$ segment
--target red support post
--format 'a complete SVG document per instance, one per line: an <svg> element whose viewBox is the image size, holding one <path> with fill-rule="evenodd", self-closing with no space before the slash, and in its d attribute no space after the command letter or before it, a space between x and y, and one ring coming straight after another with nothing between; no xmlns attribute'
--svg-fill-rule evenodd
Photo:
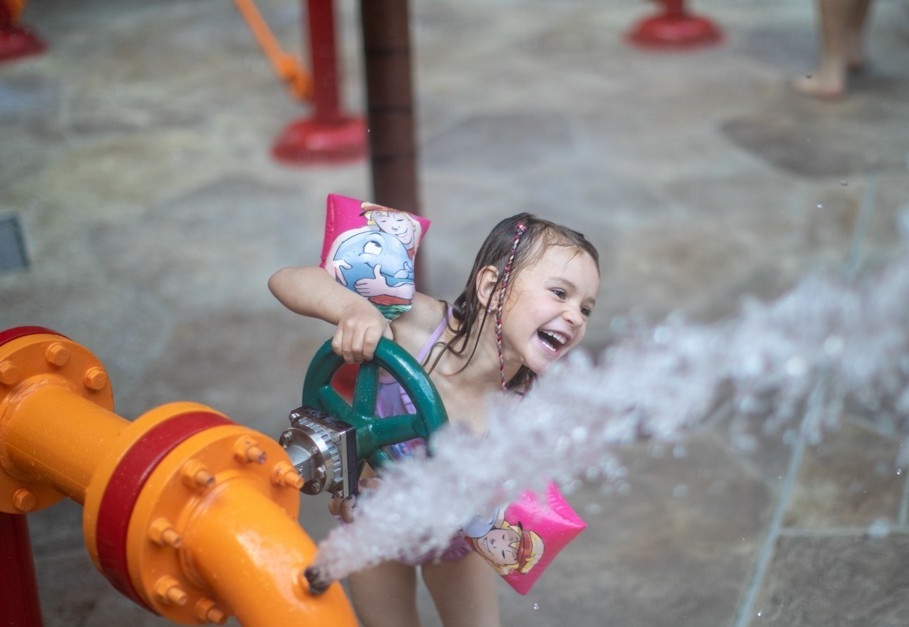
<svg viewBox="0 0 909 627"><path fill-rule="evenodd" d="M643 47L657 49L683 49L719 43L723 38L721 32L713 22L706 18L685 11L684 0L659 0L664 6L663 12L643 20L632 29L627 36L629 42Z"/></svg>
<svg viewBox="0 0 909 627"><path fill-rule="evenodd" d="M344 163L362 159L366 153L366 127L362 118L344 115L340 109L333 0L307 0L308 26L312 73L312 98L314 109L312 115L288 126L279 137L272 149L273 156L280 162L296 165L320 165Z"/></svg>
<svg viewBox="0 0 909 627"><path fill-rule="evenodd" d="M46 48L45 44L32 33L18 23L18 16L13 13L12 5L7 3L7 0L0 0L0 63L43 52Z"/></svg>
<svg viewBox="0 0 909 627"><path fill-rule="evenodd" d="M0 616L5 627L42 627L43 623L38 595L36 578L26 516L22 514L11 514L0 512L0 578L4 582L0 587Z"/></svg>

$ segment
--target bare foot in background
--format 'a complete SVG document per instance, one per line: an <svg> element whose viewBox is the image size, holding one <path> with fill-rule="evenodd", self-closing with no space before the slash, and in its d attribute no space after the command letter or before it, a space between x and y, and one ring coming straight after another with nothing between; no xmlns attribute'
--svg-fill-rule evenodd
<svg viewBox="0 0 909 627"><path fill-rule="evenodd" d="M865 65L865 58L863 38L872 0L815 0L818 31L820 36L820 65L816 72L795 80L792 85L797 92L816 98L835 100L846 95L848 73L861 71Z"/></svg>
<svg viewBox="0 0 909 627"><path fill-rule="evenodd" d="M821 71L795 79L792 83L793 89L801 94L820 99L835 100L843 98L846 94L846 76L845 70L841 71L834 70Z"/></svg>

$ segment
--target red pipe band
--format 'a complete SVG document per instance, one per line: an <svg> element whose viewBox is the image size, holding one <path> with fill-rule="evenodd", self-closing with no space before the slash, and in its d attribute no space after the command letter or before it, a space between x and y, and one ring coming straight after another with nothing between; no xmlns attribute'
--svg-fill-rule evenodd
<svg viewBox="0 0 909 627"><path fill-rule="evenodd" d="M37 326L22 326L8 329L0 332L0 346L17 339L31 335L40 334L48 334L57 335L63 337L67 337L52 330Z"/></svg>

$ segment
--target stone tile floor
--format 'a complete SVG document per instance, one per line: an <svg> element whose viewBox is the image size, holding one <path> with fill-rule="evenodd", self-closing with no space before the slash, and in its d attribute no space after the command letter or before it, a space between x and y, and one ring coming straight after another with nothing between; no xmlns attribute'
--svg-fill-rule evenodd
<svg viewBox="0 0 909 627"><path fill-rule="evenodd" d="M896 224L909 202L909 8L899 0L878 0L870 40L871 71L853 81L850 98L835 103L807 100L788 91L787 79L813 69L816 45L810 1L698 0L693 8L721 25L726 41L715 47L676 54L630 48L622 36L658 5L636 1L412 2L423 212L433 220L423 263L430 292L456 296L481 237L495 219L526 208L584 230L604 254L603 291L588 339L593 352L615 340L615 321L631 314L656 321L674 312L708 324L737 316L743 296L774 299L807 273L844 267L860 269L885 260L904 245ZM22 223L29 268L0 274L0 327L39 324L66 334L93 350L112 374L118 413L129 419L172 399L204 402L265 433L278 434L296 400L308 360L330 330L282 311L264 288L268 274L283 265L312 261L320 247L325 194L369 197L369 171L364 163L340 167L289 168L272 162L267 149L283 128L309 111L284 93L232 5L222 0L174 0L162 3L43 0L28 5L22 19L50 44L47 54L0 66L0 212ZM846 412L838 429L807 448L768 435L749 453L732 445L726 417L706 423L687 439L683 456L637 443L620 452L628 469L628 491L587 484L569 496L589 525L526 598L502 587L503 621L509 625L759 626L897 626L909 615L906 475L895 465L901 440L870 416ZM66 502L29 516L46 626L167 625L119 596L92 566L82 544L80 507ZM362 111L357 7L344 1L338 8L345 109ZM300 2L260 0L262 12L288 50L300 49ZM331 525L320 499L305 500L301 521L317 540ZM426 625L437 625L422 595Z"/></svg>

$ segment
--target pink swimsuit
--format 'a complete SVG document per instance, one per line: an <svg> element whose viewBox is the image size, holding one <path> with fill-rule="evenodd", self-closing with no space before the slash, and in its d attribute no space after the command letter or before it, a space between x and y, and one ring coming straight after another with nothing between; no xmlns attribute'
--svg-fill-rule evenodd
<svg viewBox="0 0 909 627"><path fill-rule="evenodd" d="M402 387L389 375L385 374L380 377L376 405L376 415L380 417L409 414L415 414L416 410L411 400ZM393 459L398 460L412 456L419 449L425 449L426 443L421 437L388 446L383 448ZM426 358L443 333L448 320L448 314L441 321L416 356L416 361L421 364Z"/></svg>

